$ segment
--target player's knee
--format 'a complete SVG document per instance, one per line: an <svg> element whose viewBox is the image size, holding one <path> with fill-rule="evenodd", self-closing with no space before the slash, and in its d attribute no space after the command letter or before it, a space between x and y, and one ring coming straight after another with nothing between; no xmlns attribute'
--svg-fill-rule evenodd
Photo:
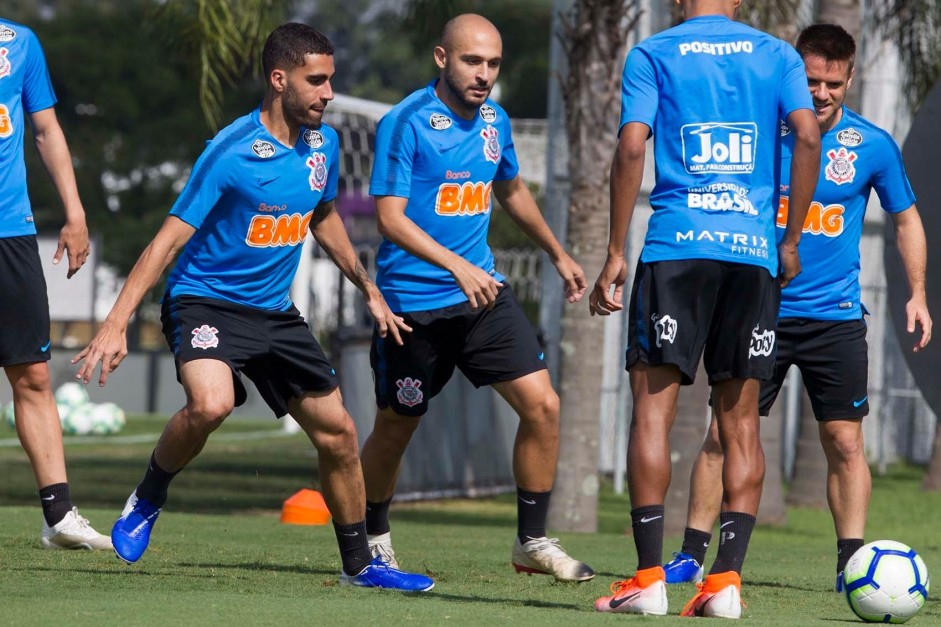
<svg viewBox="0 0 941 627"><path fill-rule="evenodd" d="M855 433L840 433L832 435L825 445L830 450L831 456L843 463L849 463L865 459L864 449L862 437Z"/></svg>
<svg viewBox="0 0 941 627"><path fill-rule="evenodd" d="M13 392L18 396L51 393L51 380L49 368L45 362L30 364L24 368L21 376L17 377L12 381Z"/></svg>
<svg viewBox="0 0 941 627"><path fill-rule="evenodd" d="M558 396L554 391L546 394L538 401L530 405L522 418L533 426L537 426L541 428L558 431L560 410L560 400Z"/></svg>
<svg viewBox="0 0 941 627"><path fill-rule="evenodd" d="M345 458L358 458L358 442L357 433L352 419L348 415L345 420L332 423L329 428L320 428L309 432L309 436L318 453L322 457L335 460Z"/></svg>
<svg viewBox="0 0 941 627"><path fill-rule="evenodd" d="M219 427L228 415L232 412L234 405L230 400L206 398L208 399L191 400L188 404L184 416L191 426L203 430L212 431Z"/></svg>

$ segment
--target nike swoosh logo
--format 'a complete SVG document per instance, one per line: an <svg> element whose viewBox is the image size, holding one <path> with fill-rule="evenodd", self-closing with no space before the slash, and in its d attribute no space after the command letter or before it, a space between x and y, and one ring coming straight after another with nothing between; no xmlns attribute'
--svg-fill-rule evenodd
<svg viewBox="0 0 941 627"><path fill-rule="evenodd" d="M520 500L524 503L531 505L535 505L536 503L536 501L534 500L530 500L520 497Z"/></svg>
<svg viewBox="0 0 941 627"><path fill-rule="evenodd" d="M858 408L859 407L865 403L868 399L868 395L859 400L860 401L853 401L853 406Z"/></svg>
<svg viewBox="0 0 941 627"><path fill-rule="evenodd" d="M48 497L41 497L41 500L46 501L51 501L55 499L55 497L56 496L52 495Z"/></svg>
<svg viewBox="0 0 941 627"><path fill-rule="evenodd" d="M645 524L664 517L662 515L654 516L654 517L646 518L648 517L642 517L639 522L643 524Z"/></svg>
<svg viewBox="0 0 941 627"><path fill-rule="evenodd" d="M274 178L263 180L259 180L259 186L266 186L271 183L278 180L281 177L274 177Z"/></svg>
<svg viewBox="0 0 941 627"><path fill-rule="evenodd" d="M733 524L734 521L728 521L720 525L720 529L731 524Z"/></svg>
<svg viewBox="0 0 941 627"><path fill-rule="evenodd" d="M544 353L542 352L540 352L537 357L537 359L542 360L544 359Z"/></svg>
<svg viewBox="0 0 941 627"><path fill-rule="evenodd" d="M609 602L609 606L613 609L619 607L625 603L640 595L642 591L638 591L628 596L623 597L619 599L613 597Z"/></svg>
<svg viewBox="0 0 941 627"><path fill-rule="evenodd" d="M41 352L43 352L44 353L48 351L51 345L51 339L50 341L46 341L48 342L40 348Z"/></svg>
<svg viewBox="0 0 941 627"><path fill-rule="evenodd" d="M358 532L348 533L342 533L341 531L341 535L348 537L356 537L359 535Z"/></svg>

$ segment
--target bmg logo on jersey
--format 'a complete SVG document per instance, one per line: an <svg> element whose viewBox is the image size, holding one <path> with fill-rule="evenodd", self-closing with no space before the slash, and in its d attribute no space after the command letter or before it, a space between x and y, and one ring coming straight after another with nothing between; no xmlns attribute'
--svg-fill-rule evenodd
<svg viewBox="0 0 941 627"><path fill-rule="evenodd" d="M747 174L754 170L755 151L757 142L757 124L750 122L733 123L715 122L707 123L688 124L681 127L681 138L683 150L683 158L686 171L692 174Z"/></svg>

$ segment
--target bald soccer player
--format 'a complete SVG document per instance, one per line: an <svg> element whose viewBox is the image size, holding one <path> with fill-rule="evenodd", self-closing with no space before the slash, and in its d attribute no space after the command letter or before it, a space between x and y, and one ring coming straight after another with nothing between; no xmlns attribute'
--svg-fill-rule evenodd
<svg viewBox="0 0 941 627"><path fill-rule="evenodd" d="M441 391L456 367L477 387L491 385L520 416L512 464L517 485L518 527L511 560L517 572L548 574L561 581L585 581L595 576L591 568L566 554L556 539L547 537L546 520L559 449L559 399L552 387L537 337L505 279L497 270L487 240L493 192L506 212L549 256L560 275L569 303L580 300L587 287L583 271L563 249L548 227L519 173L508 114L488 97L499 74L503 52L501 36L492 23L479 15L465 14L448 21L433 55L441 75L394 107L379 123L370 192L376 199L378 225L384 240L379 249L377 283L390 307L412 330L399 345L374 333L371 355L378 409L374 430L361 450L367 494L367 530L374 553L395 565L388 516L403 453L433 397Z"/></svg>

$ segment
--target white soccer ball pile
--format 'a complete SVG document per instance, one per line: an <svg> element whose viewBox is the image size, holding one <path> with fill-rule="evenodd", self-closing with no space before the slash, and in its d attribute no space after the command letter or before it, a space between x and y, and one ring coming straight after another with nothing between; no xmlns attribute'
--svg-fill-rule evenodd
<svg viewBox="0 0 941 627"><path fill-rule="evenodd" d="M926 602L929 589L929 576L924 561L913 549L902 543L889 540L882 540L867 544L854 553L844 569L844 590L851 610L865 622L904 623L917 613Z"/></svg>
<svg viewBox="0 0 941 627"><path fill-rule="evenodd" d="M54 394L63 433L70 435L105 435L119 433L126 424L125 412L115 403L109 402L99 404L91 403L85 387L75 382L69 382L60 386ZM3 421L11 428L15 428L15 419L12 401L3 407Z"/></svg>

